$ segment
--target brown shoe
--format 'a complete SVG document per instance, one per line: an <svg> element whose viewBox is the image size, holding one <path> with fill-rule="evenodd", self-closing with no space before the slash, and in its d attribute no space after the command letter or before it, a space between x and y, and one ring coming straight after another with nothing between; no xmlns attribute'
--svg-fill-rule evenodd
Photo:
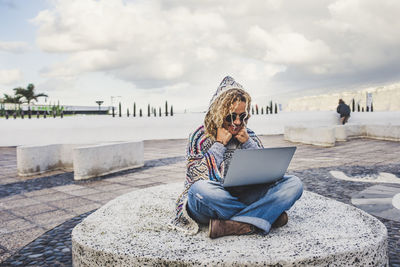
<svg viewBox="0 0 400 267"><path fill-rule="evenodd" d="M245 223L229 220L210 219L209 226L209 237L212 238L216 238L229 235L241 235L250 234L254 232L255 227L252 225Z"/></svg>
<svg viewBox="0 0 400 267"><path fill-rule="evenodd" d="M287 224L288 220L288 216L286 212L284 211L276 220L272 225L273 228L278 228L283 226Z"/></svg>

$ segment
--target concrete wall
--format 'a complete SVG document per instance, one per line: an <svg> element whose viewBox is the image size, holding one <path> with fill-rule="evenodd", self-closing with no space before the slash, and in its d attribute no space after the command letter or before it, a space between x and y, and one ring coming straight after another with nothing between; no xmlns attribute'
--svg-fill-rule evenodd
<svg viewBox="0 0 400 267"><path fill-rule="evenodd" d="M122 141L127 142L156 139L187 139L189 134L204 122L205 113L190 113L186 114L177 114L172 117L150 117L134 118L130 117L116 118L109 116L76 116L53 119L8 119L0 118L0 127L1 131L0 146L42 145L53 144L84 144L118 142ZM276 134L283 134L285 125L300 125L305 127L314 126L330 126L339 124L339 115L334 111L304 111L302 112L283 112L271 115L255 115L250 118L247 126L259 135ZM366 125L373 124L385 124L400 125L400 111L396 112L359 112L352 113L348 123L352 124Z"/></svg>

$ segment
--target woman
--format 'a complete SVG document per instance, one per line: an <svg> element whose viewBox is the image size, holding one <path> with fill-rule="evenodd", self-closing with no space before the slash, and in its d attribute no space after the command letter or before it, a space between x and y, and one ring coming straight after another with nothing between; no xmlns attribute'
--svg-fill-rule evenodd
<svg viewBox="0 0 400 267"><path fill-rule="evenodd" d="M289 209L302 194L302 184L299 178L292 176L286 176L274 183L254 186L236 187L228 189L221 185L228 168L235 149L257 149L263 147L255 133L246 127L250 116L251 96L232 78L227 75L223 80L211 100L203 125L196 130L190 135L187 150L187 166L186 179L183 192L179 197L176 204L176 216L171 225L175 228L184 230L189 233L194 234L198 232L198 224L209 224L209 237L214 238L227 235L241 235L256 232L267 234L271 227L280 227L287 223L288 217L285 211Z"/></svg>

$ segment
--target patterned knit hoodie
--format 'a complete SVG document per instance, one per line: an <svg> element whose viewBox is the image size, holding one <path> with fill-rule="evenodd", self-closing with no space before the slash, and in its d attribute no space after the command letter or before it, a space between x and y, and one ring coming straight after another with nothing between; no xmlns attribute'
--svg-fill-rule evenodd
<svg viewBox="0 0 400 267"><path fill-rule="evenodd" d="M199 229L198 225L189 215L187 211L187 202L188 192L191 186L196 182L200 180L207 180L223 182L224 177L228 169L233 153L235 149L240 149L261 148L262 144L254 132L247 128L249 136L248 141L242 144L233 138L228 143L225 147L221 144L212 140L205 132L205 127L202 125L192 133L189 137L186 154L187 162L186 179L184 183L184 190L178 198L176 202L176 215L170 224L170 228L180 230L193 235L197 233ZM221 83L211 101L210 104L224 91L235 88L243 89L243 87L228 76Z"/></svg>

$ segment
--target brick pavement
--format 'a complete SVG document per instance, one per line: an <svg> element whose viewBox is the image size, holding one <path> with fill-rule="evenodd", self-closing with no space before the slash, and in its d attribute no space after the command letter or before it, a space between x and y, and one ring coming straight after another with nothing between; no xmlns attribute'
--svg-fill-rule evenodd
<svg viewBox="0 0 400 267"><path fill-rule="evenodd" d="M185 170L185 162L181 160L176 160L164 165L141 169L131 172L123 172L119 174L106 177L102 179L57 186L31 191L4 197L0 196L0 262L45 233L60 224L79 215L98 208L113 198L130 191L159 184L183 181ZM325 148L308 145L296 144L298 148L288 171L299 171L312 168L354 166L376 166L384 164L398 164L400 156L400 142L394 142L364 139L355 139L347 142L339 143L335 147ZM185 152L186 140L154 140L145 142L145 161L183 156ZM60 173L60 171L33 177L18 177L16 173L16 159L15 148L0 148L0 187L8 184L21 182ZM274 136L260 136L265 147L284 146L292 146L293 144L283 140L282 134Z"/></svg>

